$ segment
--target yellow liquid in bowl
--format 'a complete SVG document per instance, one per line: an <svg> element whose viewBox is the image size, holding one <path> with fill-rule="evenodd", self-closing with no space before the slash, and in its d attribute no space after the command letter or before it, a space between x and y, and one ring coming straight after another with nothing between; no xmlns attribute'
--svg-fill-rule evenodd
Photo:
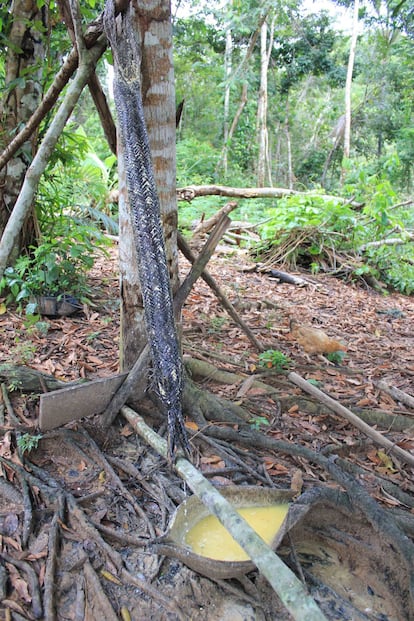
<svg viewBox="0 0 414 621"><path fill-rule="evenodd" d="M188 531L185 540L195 553L212 559L226 561L244 561L250 558L214 515L210 515L203 518ZM272 542L282 523L289 509L289 503L259 507L240 507L237 511L268 545Z"/></svg>

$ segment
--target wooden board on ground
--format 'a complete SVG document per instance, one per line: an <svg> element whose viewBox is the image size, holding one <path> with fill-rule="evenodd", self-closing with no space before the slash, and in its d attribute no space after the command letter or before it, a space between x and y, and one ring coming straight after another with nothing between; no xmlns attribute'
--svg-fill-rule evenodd
<svg viewBox="0 0 414 621"><path fill-rule="evenodd" d="M84 384L72 385L62 389L42 394L40 398L39 426L42 431L46 431L60 426L72 421L103 412L122 383L127 376L127 372L106 378L90 381Z"/></svg>

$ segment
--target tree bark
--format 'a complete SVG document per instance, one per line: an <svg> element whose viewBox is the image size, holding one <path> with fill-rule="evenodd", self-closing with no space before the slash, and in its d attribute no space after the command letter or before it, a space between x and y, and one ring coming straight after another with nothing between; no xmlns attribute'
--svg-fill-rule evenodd
<svg viewBox="0 0 414 621"><path fill-rule="evenodd" d="M269 161L268 144L267 112L268 108L268 82L267 77L270 58L273 42L274 20L272 20L269 37L269 44L268 41L268 27L266 19L261 26L261 56L260 83L257 114L257 122L258 144L259 150L257 168L257 186L262 188L265 184L266 174L270 177L268 168ZM271 185L271 181L269 177L269 182Z"/></svg>
<svg viewBox="0 0 414 621"><path fill-rule="evenodd" d="M172 56L172 35L170 5L168 0L153 0L146 2L141 0L133 2L135 24L142 51L141 75L142 81L142 94L145 118L151 149L154 172L158 194L165 241L168 268L173 292L179 287L177 239L177 207L175 191L176 168L175 153L175 108L174 75ZM131 260L135 252L122 168L122 153L120 153L120 249L121 311L121 368L126 370L132 367L146 342L146 334L144 326L142 300L139 290L139 281L136 261Z"/></svg>
<svg viewBox="0 0 414 621"><path fill-rule="evenodd" d="M356 47L358 34L358 30L359 0L354 0L353 24L347 72L345 91L345 117L344 140L344 158L349 159L350 155L351 116L351 101L352 81ZM342 177L341 181L343 182L345 174L344 167L342 170Z"/></svg>
<svg viewBox="0 0 414 621"><path fill-rule="evenodd" d="M227 175L228 165L227 155L228 153L229 129L230 90L230 79L232 68L232 51L233 47L231 27L228 23L226 29L226 40L224 61L225 79L224 104L223 140L222 164L224 175Z"/></svg>

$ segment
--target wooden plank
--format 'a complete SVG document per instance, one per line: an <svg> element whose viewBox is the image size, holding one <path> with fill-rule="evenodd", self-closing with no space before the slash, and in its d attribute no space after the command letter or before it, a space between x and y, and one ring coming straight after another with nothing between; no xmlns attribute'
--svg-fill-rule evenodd
<svg viewBox="0 0 414 621"><path fill-rule="evenodd" d="M113 396L127 376L127 372L110 377L95 380L82 384L74 385L58 390L42 394L40 398L39 426L42 431L50 430L72 421L103 412L106 408Z"/></svg>

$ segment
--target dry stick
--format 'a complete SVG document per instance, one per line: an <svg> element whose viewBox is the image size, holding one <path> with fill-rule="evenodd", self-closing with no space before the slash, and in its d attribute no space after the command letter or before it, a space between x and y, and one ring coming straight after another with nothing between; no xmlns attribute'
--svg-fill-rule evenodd
<svg viewBox="0 0 414 621"><path fill-rule="evenodd" d="M414 397L395 387L390 386L383 381L379 381L374 383L378 388L392 397L398 401L411 408L414 408Z"/></svg>
<svg viewBox="0 0 414 621"><path fill-rule="evenodd" d="M174 299L174 313L177 318L188 294L213 254L214 250L222 235L230 223L230 219L224 214L214 229L204 247L178 291ZM136 384L141 375L145 372L148 366L150 350L148 343L142 350L137 360L118 390L114 395L101 417L101 424L104 428L108 428L113 422L121 408L125 403L136 387ZM143 397L144 393L134 395L137 400Z"/></svg>
<svg viewBox="0 0 414 621"><path fill-rule="evenodd" d="M119 411L132 393L138 380L147 369L149 363L150 349L148 344L146 344L141 351L136 361L118 390L114 395L107 407L101 416L100 421L103 428L108 428L115 419ZM144 397L144 390L138 394L135 395L138 400Z"/></svg>
<svg viewBox="0 0 414 621"><path fill-rule="evenodd" d="M377 431L373 429L347 408L343 406L335 400L327 395L311 384L298 374L291 372L287 376L290 381L319 400L326 405L333 411L343 417L360 430L367 435L376 443L384 447L401 459L405 463L414 467L414 456L403 449L397 446Z"/></svg>
<svg viewBox="0 0 414 621"><path fill-rule="evenodd" d="M215 227L199 255L197 259L192 262L193 264L190 271L177 292L174 298L174 306L175 314L177 315L181 309L193 286L196 281L202 274L204 269L208 263L217 245L231 222L230 218L224 213L223 213L218 220Z"/></svg>
<svg viewBox="0 0 414 621"><path fill-rule="evenodd" d="M234 508L203 476L190 462L183 458L178 458L174 465L175 470L186 482L190 488L220 521L247 553L270 584L294 619L298 621L320 621L327 620L312 598L307 594L302 585L293 573L247 523ZM167 459L167 442L152 430L136 412L127 406L123 406L121 413L140 435L160 454Z"/></svg>
<svg viewBox="0 0 414 621"><path fill-rule="evenodd" d="M112 113L109 107L98 77L95 71L88 82L89 90L97 110L102 127L109 146L112 152L117 155L117 145L116 128L113 120ZM79 16L79 12L76 7L70 10L67 0L58 0L59 7L73 44L78 50L84 48L83 37L81 37L81 22Z"/></svg>
<svg viewBox="0 0 414 621"><path fill-rule="evenodd" d="M134 481L140 485L154 501L160 499L155 493L149 483L147 483L146 479L135 465L128 461L120 458L108 455L107 458L110 463L127 474L134 479Z"/></svg>
<svg viewBox="0 0 414 621"><path fill-rule="evenodd" d="M193 238L200 234L207 233L214 227L222 216L223 215L228 215L232 211L238 207L238 203L234 202L229 202L216 212L212 217L207 220L202 220L196 227L193 232Z"/></svg>
<svg viewBox="0 0 414 621"><path fill-rule="evenodd" d="M185 200L190 202L196 197L211 196L215 195L233 198L283 198L287 196L308 196L312 193L308 192L296 191L291 189L270 187L259 188L255 187L251 188L240 188L218 185L203 185L201 186L191 185L181 188L177 188L177 195L180 200ZM356 208L362 205L354 201L350 202L337 196L322 194L317 196L325 200L332 200L339 204L349 204Z"/></svg>
<svg viewBox="0 0 414 621"><path fill-rule="evenodd" d="M158 503L161 513L161 530L163 530L166 522L166 514L167 496L163 487L159 482L157 477L154 478L157 484L157 492L155 492L152 486L148 483L145 480L138 468L130 462L114 457L108 455L108 461L118 468L131 476L134 480L137 483L145 490L150 497Z"/></svg>
<svg viewBox="0 0 414 621"><path fill-rule="evenodd" d="M116 156L117 152L117 142L116 127L105 95L96 72L94 72L91 77L88 83L89 90L97 110L106 139L111 150Z"/></svg>
<svg viewBox="0 0 414 621"><path fill-rule="evenodd" d="M208 271L204 270L201 275L203 279L213 291L223 307L228 313L234 321L242 330L253 344L261 353L266 348L261 344L247 325L240 317L232 305L227 299L222 291ZM188 261L194 263L196 259L190 248L182 235L178 232L177 240L179 249Z"/></svg>
<svg viewBox="0 0 414 621"><path fill-rule="evenodd" d="M220 453L224 453L224 457L225 456L240 467L251 476L255 479L260 480L262 483L267 484L268 480L252 467L248 466L244 460L238 457L230 447L221 446L221 442L208 437L203 434L197 436L204 442L212 447L216 452Z"/></svg>

